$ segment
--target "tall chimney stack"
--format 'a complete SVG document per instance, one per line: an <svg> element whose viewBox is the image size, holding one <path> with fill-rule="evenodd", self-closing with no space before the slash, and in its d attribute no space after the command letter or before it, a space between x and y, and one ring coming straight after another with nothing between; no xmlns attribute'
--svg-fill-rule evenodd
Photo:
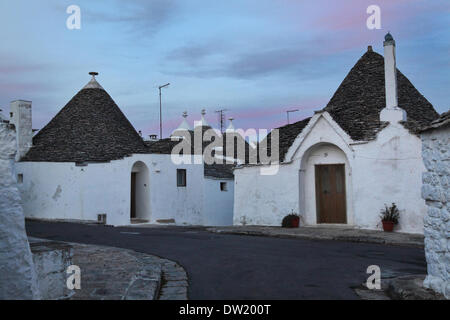
<svg viewBox="0 0 450 320"><path fill-rule="evenodd" d="M385 37L384 46L384 60L385 82L385 90L386 104L385 108L381 110L380 116L380 120L383 121L393 122L406 121L406 112L402 109L398 107L397 73L396 62L395 45L395 41L390 33L387 33Z"/></svg>
<svg viewBox="0 0 450 320"><path fill-rule="evenodd" d="M32 145L32 120L31 101L19 100L10 102L10 108L11 114L10 123L15 126L16 136L17 150L16 157L16 161L19 161L28 151Z"/></svg>

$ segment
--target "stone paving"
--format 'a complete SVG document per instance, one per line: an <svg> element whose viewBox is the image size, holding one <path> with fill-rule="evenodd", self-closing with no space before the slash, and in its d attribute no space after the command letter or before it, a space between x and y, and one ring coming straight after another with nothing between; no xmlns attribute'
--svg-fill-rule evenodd
<svg viewBox="0 0 450 320"><path fill-rule="evenodd" d="M158 299L165 300L187 300L188 282L187 274L181 266L172 261L154 256L120 248L70 243L73 249L72 263L80 267L81 271L81 289L75 290L69 299L74 300L154 300Z"/></svg>
<svg viewBox="0 0 450 320"><path fill-rule="evenodd" d="M157 298L161 276L161 263L160 258L123 249L116 248L70 243L73 247L73 264L78 265L81 270L81 290L76 290L71 300L122 300L126 299L139 300L152 300Z"/></svg>
<svg viewBox="0 0 450 320"><path fill-rule="evenodd" d="M375 243L393 245L401 245L419 247L424 247L424 239L423 235L394 232L388 232L373 230L350 228L346 226L308 226L297 228L287 228L263 226L231 226L229 227L215 227L207 228L208 231L218 233L235 234L259 236L284 237L289 238L315 239L322 240L335 240L357 242Z"/></svg>
<svg viewBox="0 0 450 320"><path fill-rule="evenodd" d="M441 294L428 289L423 286L425 275L409 275L395 278L390 281L387 290L387 294L394 299L409 300L445 300L445 297Z"/></svg>

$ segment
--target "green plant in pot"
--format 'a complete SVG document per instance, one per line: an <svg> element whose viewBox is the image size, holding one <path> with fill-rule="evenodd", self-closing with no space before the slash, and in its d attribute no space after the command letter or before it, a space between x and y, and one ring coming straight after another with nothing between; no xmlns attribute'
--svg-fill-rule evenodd
<svg viewBox="0 0 450 320"><path fill-rule="evenodd" d="M297 228L299 227L300 217L299 215L292 212L292 213L284 217L282 221L282 227L285 228Z"/></svg>
<svg viewBox="0 0 450 320"><path fill-rule="evenodd" d="M393 204L389 207L385 204L385 208L381 210L381 216L380 216L383 226L383 230L387 232L392 232L394 228L395 225L398 224L400 213L398 208L395 203L391 203Z"/></svg>

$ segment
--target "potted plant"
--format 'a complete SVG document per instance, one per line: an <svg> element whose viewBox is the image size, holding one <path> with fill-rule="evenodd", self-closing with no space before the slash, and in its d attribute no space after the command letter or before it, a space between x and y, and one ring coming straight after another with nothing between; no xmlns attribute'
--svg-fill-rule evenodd
<svg viewBox="0 0 450 320"><path fill-rule="evenodd" d="M389 207L385 204L385 208L381 210L381 219L383 227L384 232L392 232L394 228L394 225L398 224L399 217L400 213L395 203L391 203L393 204Z"/></svg>
<svg viewBox="0 0 450 320"><path fill-rule="evenodd" d="M300 216L292 212L292 213L284 217L282 221L282 227L287 228L298 228L299 226L300 220Z"/></svg>

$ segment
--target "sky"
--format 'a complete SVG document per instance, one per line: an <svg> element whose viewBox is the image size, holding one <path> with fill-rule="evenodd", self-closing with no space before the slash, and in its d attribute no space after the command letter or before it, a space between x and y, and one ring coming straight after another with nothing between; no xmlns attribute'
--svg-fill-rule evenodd
<svg viewBox="0 0 450 320"><path fill-rule="evenodd" d="M235 128L271 129L286 124L286 110L300 109L290 115L291 122L300 120L325 106L351 68L366 51L369 44L382 55L384 36L389 30L396 40L397 66L441 114L449 109L450 67L450 0L360 0L356 1L340 0L232 0L222 1L200 0L95 0L44 0L40 1L0 0L0 108L7 115L10 101L18 99L32 100L33 104L33 128L40 129L90 80L89 71L99 72L98 81L112 97L134 126L146 135L159 133L159 103L158 86L170 82L170 86L163 89L163 136L169 135L182 120L183 110L188 112L188 121L199 120L201 109L206 109L208 123L217 127L218 119L216 110L227 109L226 117L233 117ZM378 5L381 10L381 29L369 29L365 24L370 15L366 12L369 5ZM81 13L81 29L67 29L66 22L70 15L66 11L71 4L79 6Z"/></svg>

